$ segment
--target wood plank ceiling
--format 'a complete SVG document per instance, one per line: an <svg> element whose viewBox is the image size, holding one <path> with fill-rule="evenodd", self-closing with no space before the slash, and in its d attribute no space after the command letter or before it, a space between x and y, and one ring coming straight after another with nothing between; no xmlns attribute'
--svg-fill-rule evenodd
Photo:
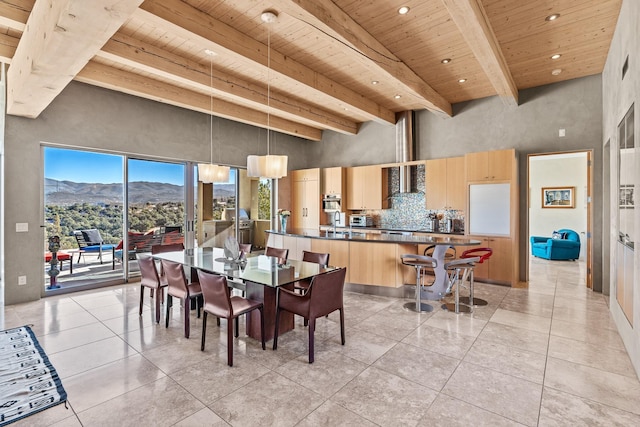
<svg viewBox="0 0 640 427"><path fill-rule="evenodd" d="M321 140L323 129L354 135L364 121L394 124L396 111L427 109L445 118L452 115L451 104L499 94L511 108L518 108L518 90L599 73L603 70L622 0L267 0L102 0L0 0L0 60L10 64L7 74L7 113L36 118L71 81L75 80L313 140ZM266 10L276 11L278 18L273 24L262 23L261 14ZM402 5L410 9L404 16L397 12ZM561 14L557 20L544 20L553 13Z"/></svg>

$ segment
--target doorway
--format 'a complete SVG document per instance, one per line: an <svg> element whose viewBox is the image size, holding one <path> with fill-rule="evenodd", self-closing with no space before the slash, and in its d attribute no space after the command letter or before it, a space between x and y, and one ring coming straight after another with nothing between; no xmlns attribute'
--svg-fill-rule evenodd
<svg viewBox="0 0 640 427"><path fill-rule="evenodd" d="M553 237L553 232L562 229L574 230L578 234L580 243L579 256L576 262L581 262L585 263L584 276L584 285L592 289L592 226L592 151L585 151L532 154L528 156L528 187L529 191L528 208L528 235L527 235L529 262L536 259L532 254L530 240L531 236ZM559 201L551 200L555 194L561 194L563 199ZM560 262L575 262L573 261L556 261Z"/></svg>

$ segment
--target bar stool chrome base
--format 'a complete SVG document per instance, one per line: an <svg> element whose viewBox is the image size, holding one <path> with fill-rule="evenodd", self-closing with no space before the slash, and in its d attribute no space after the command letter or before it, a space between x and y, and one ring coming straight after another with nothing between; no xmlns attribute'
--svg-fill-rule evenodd
<svg viewBox="0 0 640 427"><path fill-rule="evenodd" d="M486 300L474 297L473 301L473 305L476 306L485 306L489 304ZM468 305L470 305L470 298L468 297L460 297L459 302Z"/></svg>
<svg viewBox="0 0 640 427"><path fill-rule="evenodd" d="M471 307L467 305L460 304L458 305L458 309L456 312L456 308L455 303L446 303L442 305L442 309L443 309L456 313L470 313L473 311Z"/></svg>
<svg viewBox="0 0 640 427"><path fill-rule="evenodd" d="M431 312L435 309L431 305L424 303L420 303L419 308L420 309L416 309L416 303L414 302L408 302L403 305L404 308L415 312Z"/></svg>

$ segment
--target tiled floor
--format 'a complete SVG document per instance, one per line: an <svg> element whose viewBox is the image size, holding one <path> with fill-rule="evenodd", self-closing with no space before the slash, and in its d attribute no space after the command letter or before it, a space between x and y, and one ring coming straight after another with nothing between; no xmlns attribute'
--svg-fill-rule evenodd
<svg viewBox="0 0 640 427"><path fill-rule="evenodd" d="M640 384L608 312L604 296L585 290L582 265L574 262L551 262L532 260L530 289L519 289L477 284L476 294L491 303L472 314L456 315L437 308L434 313L418 314L402 310L403 300L349 293L345 297L347 344L341 347L336 315L318 322L315 364L307 364L306 331L299 320L295 331L282 336L277 351L262 350L256 341L242 336L236 340L234 368L226 366L226 329L208 325L206 352L199 351L201 321L193 316L191 339L184 339L178 308L174 309L169 328L154 323L148 297L142 318L138 316L139 288L136 284L44 299L37 302L4 308L4 328L30 323L57 370L69 395L69 410L62 405L23 420L15 425L93 426L300 425L404 426L409 425L528 425L616 425L623 426L640 425Z"/></svg>

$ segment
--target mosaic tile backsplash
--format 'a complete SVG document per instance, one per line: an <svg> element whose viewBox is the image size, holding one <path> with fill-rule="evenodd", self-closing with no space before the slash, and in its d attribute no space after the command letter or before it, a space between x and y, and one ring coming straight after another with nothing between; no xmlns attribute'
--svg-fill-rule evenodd
<svg viewBox="0 0 640 427"><path fill-rule="evenodd" d="M416 230L420 230L426 228L426 221L429 215L442 213L446 218L464 219L464 212L460 211L449 211L441 210L435 211L426 209L426 198L428 196L425 192L425 169L424 165L419 165L412 168L412 174L411 193L399 193L399 168L393 168L389 169L389 181L390 207L389 209L367 211L365 212L373 217L375 225L382 228Z"/></svg>

